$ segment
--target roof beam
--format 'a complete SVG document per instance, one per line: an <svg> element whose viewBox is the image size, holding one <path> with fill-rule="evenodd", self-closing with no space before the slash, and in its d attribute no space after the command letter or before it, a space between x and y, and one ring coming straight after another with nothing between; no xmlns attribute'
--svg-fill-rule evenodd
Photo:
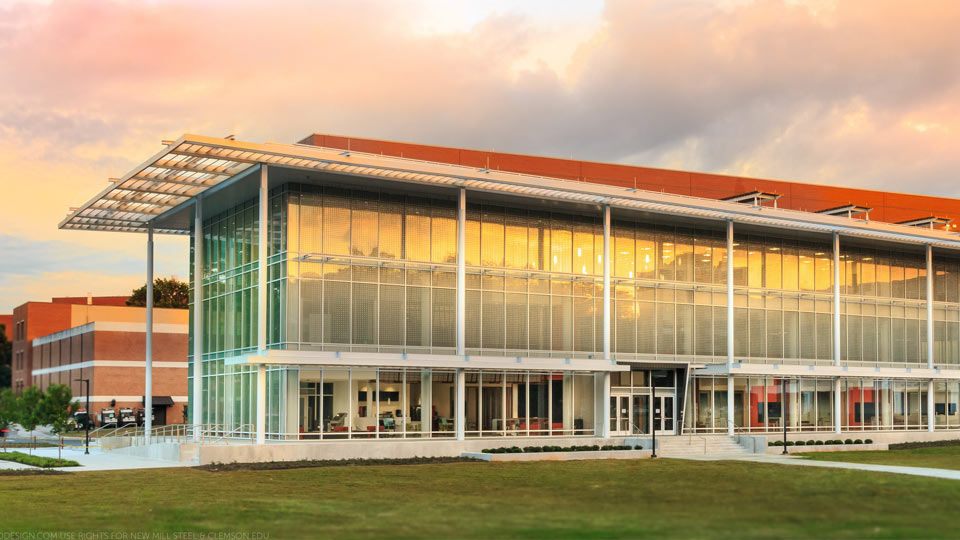
<svg viewBox="0 0 960 540"><path fill-rule="evenodd" d="M165 159L161 159L156 161L151 167L171 170L231 176L250 165L246 163L239 164L235 161L232 165L192 165L184 161ZM221 159L212 157L209 159Z"/></svg>
<svg viewBox="0 0 960 540"><path fill-rule="evenodd" d="M152 200L140 200L134 199L129 196L119 195L114 192L111 192L103 197L102 200L124 202L149 205L151 206L166 207L170 207L174 205L166 202L159 202ZM166 195L174 197L188 198L188 196L181 195L165 194ZM131 195L136 197L136 194Z"/></svg>
<svg viewBox="0 0 960 540"><path fill-rule="evenodd" d="M121 201L113 200L112 202L117 203L117 205L105 205L98 201L88 207L88 208L93 209L142 215L147 215L149 216L158 215L166 211L170 207L159 207L153 210L143 209L131 209L128 207L132 204L143 204L132 201Z"/></svg>
<svg viewBox="0 0 960 540"><path fill-rule="evenodd" d="M199 187L210 187L217 183L207 183L212 179L220 178L220 175L211 175L201 180L194 180L198 177L191 175L195 173L189 173L185 174L181 173L168 175L148 173L141 172L136 175L131 177L128 181L133 181L137 180L148 181L156 183L165 183L188 186Z"/></svg>
<svg viewBox="0 0 960 540"><path fill-rule="evenodd" d="M127 191L141 193L156 194L173 196L184 197L191 197L197 194L198 192L188 194L186 193L179 193L168 191L163 191L156 189L137 187L119 186L114 189L120 191ZM200 186L188 186L191 187L202 187Z"/></svg>

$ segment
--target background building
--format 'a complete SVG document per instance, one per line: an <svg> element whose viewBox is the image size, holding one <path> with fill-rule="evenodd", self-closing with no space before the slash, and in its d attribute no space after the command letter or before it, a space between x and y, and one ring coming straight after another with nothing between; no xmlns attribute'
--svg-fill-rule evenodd
<svg viewBox="0 0 960 540"><path fill-rule="evenodd" d="M13 368L13 389L18 392L31 385L44 389L51 384L66 384L70 386L75 400L86 403L86 386L75 379L90 378L91 410L95 416L102 408L119 407L142 408L144 403L145 308L126 306L127 297L75 297L55 298L50 302L28 302L14 309ZM153 366L154 413L156 424L183 422L183 407L187 400L187 376L188 310L156 308L154 312L153 354L157 361Z"/></svg>
<svg viewBox="0 0 960 540"><path fill-rule="evenodd" d="M99 308L105 306L124 306L128 297L122 296L90 297L70 297L54 298L49 302L27 302L14 308L12 329L8 327L8 336L13 344L12 372L11 383L13 389L18 392L32 384L31 372L33 368L32 339L90 322L101 312Z"/></svg>
<svg viewBox="0 0 960 540"><path fill-rule="evenodd" d="M191 235L193 303L190 392L195 425L216 424L266 440L538 436L597 437L679 433L901 431L960 430L960 238L953 230L960 203L954 200L370 140L314 136L297 145L260 144L185 134L68 216L62 228Z"/></svg>

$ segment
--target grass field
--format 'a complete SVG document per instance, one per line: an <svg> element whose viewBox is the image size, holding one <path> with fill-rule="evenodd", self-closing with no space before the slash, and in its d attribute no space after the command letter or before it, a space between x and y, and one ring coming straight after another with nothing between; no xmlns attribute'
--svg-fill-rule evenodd
<svg viewBox="0 0 960 540"><path fill-rule="evenodd" d="M820 452L805 454L809 459L825 461L841 461L855 463L864 463L919 467L925 467L960 470L960 446L948 446L902 450L874 451Z"/></svg>
<svg viewBox="0 0 960 540"><path fill-rule="evenodd" d="M0 477L0 531L177 531L262 533L272 538L330 537L345 538L549 538L565 537L596 538L677 537L718 538L825 537L830 538L957 537L957 530L943 502L960 498L960 482L870 472L782 466L741 462L661 460L500 463L458 463L388 466L345 466L276 470L238 470L215 472L189 468L77 473L53 476Z"/></svg>

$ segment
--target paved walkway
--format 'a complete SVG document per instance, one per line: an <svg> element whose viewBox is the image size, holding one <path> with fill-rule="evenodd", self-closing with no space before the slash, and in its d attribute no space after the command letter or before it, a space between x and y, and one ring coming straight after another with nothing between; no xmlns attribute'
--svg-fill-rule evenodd
<svg viewBox="0 0 960 540"><path fill-rule="evenodd" d="M920 467L898 466L875 464L812 460L801 457L760 455L739 457L738 460L765 463L814 467L821 467L882 472L948 479L960 480L960 470L941 469Z"/></svg>
<svg viewBox="0 0 960 540"><path fill-rule="evenodd" d="M662 457L704 461L729 460L801 466L834 468L880 472L949 479L960 480L960 470L884 465L879 464L857 463L811 460L801 456L766 454L711 454L706 455L682 456L664 456Z"/></svg>
<svg viewBox="0 0 960 540"><path fill-rule="evenodd" d="M196 465L191 462L178 462L125 455L115 452L104 452L95 448L90 448L90 454L84 454L83 448L63 448L62 458L73 460L81 464L81 467L71 467L53 468L57 470L76 472L156 468L182 467ZM58 454L58 448L38 448L32 451L33 455L57 458ZM0 460L0 469L22 469L37 468L13 462ZM28 449L19 448L15 450L30 454Z"/></svg>

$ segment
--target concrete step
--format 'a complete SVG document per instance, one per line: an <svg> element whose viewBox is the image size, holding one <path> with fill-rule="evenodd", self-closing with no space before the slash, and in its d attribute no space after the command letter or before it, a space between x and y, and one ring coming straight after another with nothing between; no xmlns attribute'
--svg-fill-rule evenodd
<svg viewBox="0 0 960 540"><path fill-rule="evenodd" d="M657 437L657 453L664 456L688 456L718 454L730 455L735 454L748 454L747 450L730 437L724 436L675 436Z"/></svg>

